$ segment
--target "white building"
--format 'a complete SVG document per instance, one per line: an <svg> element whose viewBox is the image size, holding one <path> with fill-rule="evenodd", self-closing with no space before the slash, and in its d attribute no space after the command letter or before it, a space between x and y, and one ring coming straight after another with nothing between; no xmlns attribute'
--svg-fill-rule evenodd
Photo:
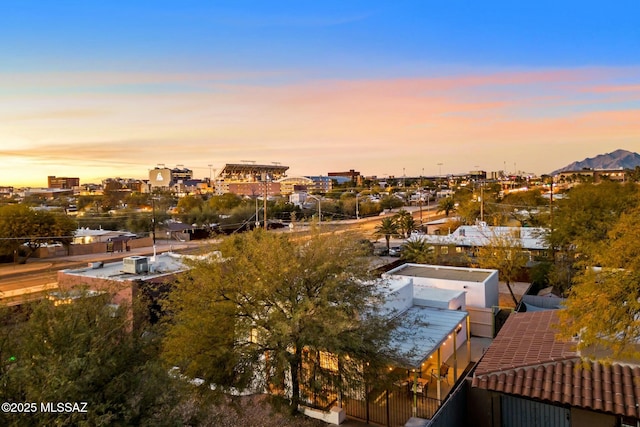
<svg viewBox="0 0 640 427"><path fill-rule="evenodd" d="M430 307L446 307L451 310L464 310L469 312L471 333L476 336L493 338L494 333L493 316L494 307L498 306L499 297L498 280L498 270L416 264L404 264L384 274L383 277L392 283L399 280L410 281L413 303L427 300ZM460 292L464 295L464 302L460 302ZM441 292L448 291L453 293Z"/></svg>
<svg viewBox="0 0 640 427"><path fill-rule="evenodd" d="M431 288L461 292L465 292L465 306L488 308L498 305L498 270L486 269L417 264L405 264L387 272L382 276L390 279L403 278L412 280L415 289L419 290Z"/></svg>
<svg viewBox="0 0 640 427"><path fill-rule="evenodd" d="M416 238L425 239L429 243L440 245L452 245L466 247L481 247L489 245L493 238L513 238L524 250L546 250L548 246L545 241L544 238L548 230L540 227L517 227L495 226L488 226L482 222L476 225L462 225L448 235L420 235Z"/></svg>

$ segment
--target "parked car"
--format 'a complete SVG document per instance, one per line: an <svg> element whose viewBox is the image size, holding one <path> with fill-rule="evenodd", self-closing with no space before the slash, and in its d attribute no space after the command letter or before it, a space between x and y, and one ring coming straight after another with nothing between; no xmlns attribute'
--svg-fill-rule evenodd
<svg viewBox="0 0 640 427"><path fill-rule="evenodd" d="M402 248L401 246L391 246L389 250L389 256L395 257L399 257L401 256Z"/></svg>

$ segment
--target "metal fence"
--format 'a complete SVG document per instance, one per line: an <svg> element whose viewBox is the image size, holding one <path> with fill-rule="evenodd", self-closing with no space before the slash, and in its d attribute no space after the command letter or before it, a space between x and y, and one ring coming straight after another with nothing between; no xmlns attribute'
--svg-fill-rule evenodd
<svg viewBox="0 0 640 427"><path fill-rule="evenodd" d="M403 386L395 386L383 389L370 388L359 386L347 391L343 394L342 404L347 416L370 423L388 427L404 426L407 420L413 416L429 419L434 415L440 405L440 401L436 399L412 392L410 388Z"/></svg>

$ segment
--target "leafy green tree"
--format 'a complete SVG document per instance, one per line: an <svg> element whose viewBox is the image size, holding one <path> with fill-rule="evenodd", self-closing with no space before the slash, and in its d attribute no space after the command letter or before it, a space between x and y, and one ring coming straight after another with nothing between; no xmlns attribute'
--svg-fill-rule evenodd
<svg viewBox="0 0 640 427"><path fill-rule="evenodd" d="M150 197L152 196L148 193L132 192L125 197L124 202L128 208L135 209L143 208L144 207L151 206ZM86 197L92 197L90 196L83 196ZM77 207L80 209L80 206Z"/></svg>
<svg viewBox="0 0 640 427"><path fill-rule="evenodd" d="M529 260L529 257L524 253L521 240L517 234L518 229L514 229L513 234L493 234L488 236L488 244L477 248L477 259L478 263L481 268L496 269L499 271L499 279L504 281L511 295L515 306L519 304L511 286Z"/></svg>
<svg viewBox="0 0 640 427"><path fill-rule="evenodd" d="M566 304L566 310L561 310L562 335L566 338L578 337L578 350L587 357L604 358L622 358L626 357L636 359L640 356L640 301L640 255L637 249L637 237L640 230L640 207L621 215L620 219L612 226L604 240L589 250L579 262L579 268L573 282Z"/></svg>
<svg viewBox="0 0 640 427"><path fill-rule="evenodd" d="M393 217L386 217L382 218L381 222L375 229L375 234L378 236L384 236L386 241L387 251L388 254L390 247L390 238L398 234L398 226L396 222Z"/></svg>
<svg viewBox="0 0 640 427"><path fill-rule="evenodd" d="M183 223L190 224L195 224L199 226L207 228L212 225L220 222L220 215L206 203L203 204L192 209L188 212L180 216Z"/></svg>
<svg viewBox="0 0 640 427"><path fill-rule="evenodd" d="M187 213L196 208L200 207L205 203L201 196L191 195L187 195L180 198L177 205L176 209L178 214L183 214Z"/></svg>
<svg viewBox="0 0 640 427"><path fill-rule="evenodd" d="M546 239L555 254L556 262L550 274L553 285L561 291L569 288L571 284L570 280L578 272L575 264L584 254L589 252L594 245L599 246L602 241L606 240L610 229L617 222L621 215L640 205L640 190L636 184L630 183L622 184L615 182L606 181L598 184L581 184L574 187L563 198L554 202L552 229Z"/></svg>
<svg viewBox="0 0 640 427"><path fill-rule="evenodd" d="M532 189L532 190L513 192L505 195L501 202L518 208L528 208L533 207L544 206L548 204L548 201L542 197L541 191L538 189Z"/></svg>
<svg viewBox="0 0 640 427"><path fill-rule="evenodd" d="M469 225L474 224L480 219L481 215L480 204L475 200L471 198L466 198L463 200L458 201L458 206L459 207L455 208L457 215L462 223Z"/></svg>
<svg viewBox="0 0 640 427"><path fill-rule="evenodd" d="M31 307L32 312L27 320L13 316L8 311L4 311L3 327L12 330L13 341L0 350L5 371L0 386L3 401L28 402L87 402L86 412L49 413L38 410L36 414L0 414L0 423L7 426L74 425L86 426L109 425L174 425L179 419L169 420L168 415L172 407L179 399L179 386L168 374L168 370L159 363L157 339L151 334L141 334L139 330L133 328L130 308L123 305L117 308L109 304L111 295L90 296L86 294L74 299L71 303L58 305L48 300L42 300Z"/></svg>
<svg viewBox="0 0 640 427"><path fill-rule="evenodd" d="M83 211L87 211L93 209L94 211L97 210L97 206L100 205L99 196L82 195L77 198L76 202L78 210Z"/></svg>
<svg viewBox="0 0 640 427"><path fill-rule="evenodd" d="M640 182L640 166L637 166L633 169L628 171L629 176L629 180L632 182Z"/></svg>
<svg viewBox="0 0 640 427"><path fill-rule="evenodd" d="M167 305L173 313L165 344L165 357L188 377L197 377L216 385L217 390L256 388L276 390L290 390L290 408L294 413L312 385L303 381L303 370L317 352L327 352L339 359L339 373L321 372L317 374L332 378L333 385L339 388L353 375L358 375L357 369L348 369L357 361L367 361L372 369L381 368L388 360L384 349L395 321L376 316L371 305L381 296L369 280L367 259L361 256L365 247L357 240L342 235L314 234L308 239L291 239L285 234L268 233L259 229L252 232L234 235L224 240L219 247L224 261L209 259L196 262L171 294Z"/></svg>
<svg viewBox="0 0 640 427"><path fill-rule="evenodd" d="M383 210L381 205L368 199L362 200L362 198L359 202L359 215L362 219L362 217L372 216L380 214Z"/></svg>
<svg viewBox="0 0 640 427"><path fill-rule="evenodd" d="M70 244L73 234L77 227L75 222L64 213L41 211L35 210L23 204L0 206L0 250L4 253L9 255L14 254L19 255L24 251L25 255L20 262L24 263L40 247L46 243L60 242L66 245Z"/></svg>
<svg viewBox="0 0 640 427"><path fill-rule="evenodd" d="M210 198L208 202L209 206L220 213L228 213L234 208L242 204L242 198L236 194L230 193L226 193L221 195L215 195Z"/></svg>
<svg viewBox="0 0 640 427"><path fill-rule="evenodd" d="M456 209L455 202L453 198L451 197L446 197L439 200L438 204L438 208L437 213L444 212L447 217L451 214L450 213L455 211Z"/></svg>
<svg viewBox="0 0 640 427"><path fill-rule="evenodd" d="M381 198L381 199L379 203L383 210L384 209L394 209L403 206L404 204L403 200L398 197L394 195L386 195Z"/></svg>

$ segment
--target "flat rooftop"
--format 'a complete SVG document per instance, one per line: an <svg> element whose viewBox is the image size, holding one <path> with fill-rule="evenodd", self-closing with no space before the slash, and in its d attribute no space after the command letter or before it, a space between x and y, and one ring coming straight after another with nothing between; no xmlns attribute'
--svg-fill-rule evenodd
<svg viewBox="0 0 640 427"><path fill-rule="evenodd" d="M128 273L124 271L124 265L123 261L108 263L91 263L86 267L78 269L69 269L61 271L63 274L120 281L147 280L154 278L187 270L188 268L184 262L183 258L179 255L168 252L162 254L156 255L155 261L151 261L153 257L148 257L149 272L138 274Z"/></svg>
<svg viewBox="0 0 640 427"><path fill-rule="evenodd" d="M447 280L458 281L475 282L482 283L493 274L495 270L491 270L471 268L465 268L441 266L409 264L405 264L386 273L389 275L400 275L404 276Z"/></svg>

